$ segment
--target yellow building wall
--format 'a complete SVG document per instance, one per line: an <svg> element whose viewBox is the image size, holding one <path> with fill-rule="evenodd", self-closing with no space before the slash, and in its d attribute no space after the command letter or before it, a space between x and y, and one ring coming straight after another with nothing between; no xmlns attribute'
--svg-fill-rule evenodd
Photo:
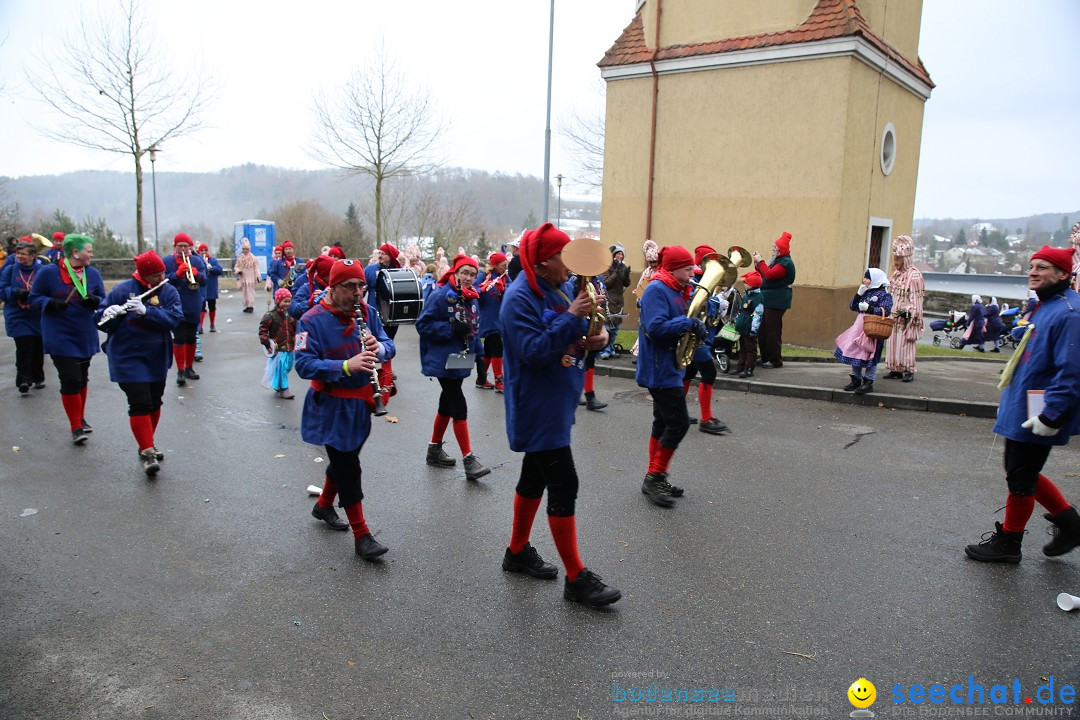
<svg viewBox="0 0 1080 720"><path fill-rule="evenodd" d="M750 2L732 2L728 0L664 0L662 5L660 46L664 47L714 41L720 38L730 38L789 30L805 21L816 4L816 0L754 0ZM642 8L646 45L652 48L655 34L656 0L647 0Z"/></svg>
<svg viewBox="0 0 1080 720"><path fill-rule="evenodd" d="M873 33L900 52L903 56L912 62L917 63L923 0L858 0L858 6L860 11ZM666 4L663 11L666 15Z"/></svg>

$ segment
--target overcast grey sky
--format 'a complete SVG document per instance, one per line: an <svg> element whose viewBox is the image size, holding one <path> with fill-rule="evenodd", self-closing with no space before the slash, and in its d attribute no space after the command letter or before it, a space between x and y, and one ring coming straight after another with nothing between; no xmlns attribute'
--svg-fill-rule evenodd
<svg viewBox="0 0 1080 720"><path fill-rule="evenodd" d="M243 163L314 169L322 166L305 152L312 135L312 97L319 88L332 90L369 57L372 46L382 41L415 81L427 85L450 125L443 147L449 165L542 176L549 6L548 0L397 0L391 3L349 0L309 0L303 4L260 0L143 0L160 43L179 71L201 63L220 85L207 129L165 146L156 164L161 171L211 171ZM1080 209L1080 180L1074 166L1080 154L1080 3L1073 0L925 0L920 53L937 87L926 106L916 208L917 217L1005 217ZM75 32L78 8L87 13L111 0L0 0L0 84L7 90L0 100L0 174L14 177L91 168L130 171L130 158L84 150L45 139L35 127L49 122L49 112L34 100L23 73L24 60L49 48ZM601 108L596 63L632 17L635 0L558 0L556 7L552 171L568 176L563 196L576 192L569 144L559 133L558 116L571 110L594 115Z"/></svg>

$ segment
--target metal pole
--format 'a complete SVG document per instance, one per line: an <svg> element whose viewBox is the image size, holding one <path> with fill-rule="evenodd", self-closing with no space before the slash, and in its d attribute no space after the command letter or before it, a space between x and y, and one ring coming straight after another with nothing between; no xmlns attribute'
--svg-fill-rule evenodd
<svg viewBox="0 0 1080 720"><path fill-rule="evenodd" d="M155 232L155 241L154 245L155 253L159 254L158 227L158 216L156 198L156 154L157 150L156 146L151 146L149 152L152 165L152 177L153 197Z"/></svg>
<svg viewBox="0 0 1080 720"><path fill-rule="evenodd" d="M553 46L555 0L551 0L550 7L548 75L547 80L547 101L545 135L544 180L543 222L547 222L549 218L550 172L551 130L551 100L552 78Z"/></svg>
<svg viewBox="0 0 1080 720"><path fill-rule="evenodd" d="M557 220L556 227L561 227L561 189L563 177L561 174L557 174L555 178L557 185L558 191Z"/></svg>

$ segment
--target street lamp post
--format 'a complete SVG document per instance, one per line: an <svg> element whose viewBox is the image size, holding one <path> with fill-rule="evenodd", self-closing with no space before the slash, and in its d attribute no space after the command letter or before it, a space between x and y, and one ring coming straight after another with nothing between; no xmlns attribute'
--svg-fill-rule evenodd
<svg viewBox="0 0 1080 720"><path fill-rule="evenodd" d="M148 150L152 166L153 208L154 206L155 238L154 248L156 253L159 253L158 230L158 218L156 198L156 155L159 148L155 142Z"/></svg>
<svg viewBox="0 0 1080 720"><path fill-rule="evenodd" d="M558 173L555 177L558 190L557 215L557 220L556 227L561 227L561 190L562 182L565 177Z"/></svg>

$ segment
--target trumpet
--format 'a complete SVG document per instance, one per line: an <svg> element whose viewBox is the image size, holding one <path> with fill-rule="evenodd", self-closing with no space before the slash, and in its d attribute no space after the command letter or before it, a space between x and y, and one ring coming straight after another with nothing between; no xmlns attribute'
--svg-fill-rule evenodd
<svg viewBox="0 0 1080 720"><path fill-rule="evenodd" d="M131 294L128 299L135 299L144 300L169 282L166 280L162 280L159 284L155 286L138 296ZM121 307L117 313L107 318L103 318L98 324L98 327L102 327L114 318L124 316L128 312L126 305Z"/></svg>
<svg viewBox="0 0 1080 720"><path fill-rule="evenodd" d="M371 373L375 408L373 413L377 418L387 414L387 410L383 399L383 390L380 385L377 368L373 367ZM355 318L357 325L361 349L366 347L365 339L369 331L363 317L363 301L354 304Z"/></svg>
<svg viewBox="0 0 1080 720"><path fill-rule="evenodd" d="M196 280L191 262L191 258L190 254L186 252L182 254L186 268L186 275L188 282L188 288L191 290L197 290L199 286Z"/></svg>
<svg viewBox="0 0 1080 720"><path fill-rule="evenodd" d="M611 267L611 253L605 245L594 238L584 237L572 241L563 248L562 259L565 266L580 279L579 292L583 289L587 292L591 306L586 337L596 336L602 330L606 321L606 298L597 295L595 287L591 281L593 277L601 275Z"/></svg>

